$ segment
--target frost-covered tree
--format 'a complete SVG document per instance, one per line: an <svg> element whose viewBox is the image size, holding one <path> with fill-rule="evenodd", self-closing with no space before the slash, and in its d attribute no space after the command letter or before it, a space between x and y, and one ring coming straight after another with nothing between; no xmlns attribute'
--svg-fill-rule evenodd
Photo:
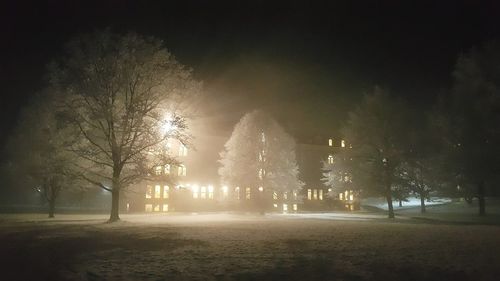
<svg viewBox="0 0 500 281"><path fill-rule="evenodd" d="M256 110L243 116L234 129L230 139L226 142L224 151L220 153L220 165L219 174L223 183L234 187L251 188L254 201L263 206L270 195L274 192L281 194L287 191L290 197L295 190L297 195L304 184L298 178L299 171L295 155L295 142L274 119L261 111Z"/></svg>
<svg viewBox="0 0 500 281"><path fill-rule="evenodd" d="M322 178L323 184L331 189L333 194L337 194L346 190L353 190L352 164L349 157L347 153L341 152L329 156L326 161L322 161L322 171L323 169Z"/></svg>
<svg viewBox="0 0 500 281"><path fill-rule="evenodd" d="M444 150L446 157L446 167L451 171L456 182L465 192L478 198L480 215L486 215L485 200L487 185L491 187L498 186L494 182L499 172L498 164L500 160L500 150L498 144L500 140L500 130L498 125L500 121L500 58L500 44L496 42L490 44L479 50L473 50L459 58L453 73L454 83L451 94L441 105L440 118L436 118L435 122L439 128L444 145Z"/></svg>
<svg viewBox="0 0 500 281"><path fill-rule="evenodd" d="M343 129L343 134L352 144L353 148L348 150L356 170L356 173L352 176L357 182L362 183L362 189L385 197L388 205L388 214L389 218L393 218L394 214L392 202L392 189L395 185L396 173L396 169L404 158L407 150L407 126L410 126L407 116L407 111L403 102L392 97L380 89L376 88L373 94L366 95L361 104L353 112L349 113L349 117L346 125Z"/></svg>
<svg viewBox="0 0 500 281"><path fill-rule="evenodd" d="M72 135L74 131L67 127L58 119L56 114L59 101L55 95L46 93L35 96L29 104L22 110L20 120L14 133L8 141L8 153L12 167L13 176L19 185L28 185L41 195L41 199L49 206L48 213L50 218L54 217L56 203L63 189L74 188L77 183L76 171L74 169L74 158L67 149L71 146Z"/></svg>
<svg viewBox="0 0 500 281"><path fill-rule="evenodd" d="M101 31L83 35L70 42L67 47L67 52L50 68L51 88L67 96L64 113L68 124L78 129L77 141L70 149L79 158L82 178L112 193L112 206L109 222L119 220L119 197L122 190L146 178L156 166L176 163L169 153L165 142L170 138L178 140L187 146L189 139L186 121L181 112L192 94L198 92L201 85L193 80L192 71L179 63L164 47L160 40L131 33L124 35L114 34L108 31Z"/></svg>

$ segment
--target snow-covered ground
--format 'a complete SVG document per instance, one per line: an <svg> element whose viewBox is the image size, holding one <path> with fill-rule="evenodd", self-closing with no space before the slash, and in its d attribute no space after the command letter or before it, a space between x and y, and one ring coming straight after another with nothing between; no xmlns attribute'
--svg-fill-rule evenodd
<svg viewBox="0 0 500 281"><path fill-rule="evenodd" d="M361 205L371 206L382 209L386 210L388 209L387 202L385 198L366 198L361 201ZM416 197L409 197L406 201L402 202L402 207L399 207L398 201L393 201L393 206L395 210L415 207L419 207L421 203L420 199ZM438 205L452 202L451 198L435 197L431 197L430 200L425 201L426 206Z"/></svg>
<svg viewBox="0 0 500 281"><path fill-rule="evenodd" d="M430 224L405 218L391 221L377 214L308 214L292 215L212 214L122 215L123 221L113 224L105 224L105 215L60 215L54 220L47 219L42 215L0 215L0 280L229 280L474 280L496 280L500 273L500 227L483 225Z"/></svg>

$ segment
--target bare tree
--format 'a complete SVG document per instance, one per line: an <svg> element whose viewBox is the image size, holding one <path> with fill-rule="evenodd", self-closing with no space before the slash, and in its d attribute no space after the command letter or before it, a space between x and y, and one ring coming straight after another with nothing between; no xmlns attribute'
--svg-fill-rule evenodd
<svg viewBox="0 0 500 281"><path fill-rule="evenodd" d="M112 193L112 202L110 222L119 220L119 198L122 190L150 175L156 166L177 163L170 155L166 142L170 139L175 139L188 146L190 138L187 130L186 118L183 114L189 105L190 98L199 91L201 84L192 79L192 71L179 63L163 46L160 40L131 33L124 35L117 35L105 30L81 36L68 44L67 53L58 62L53 64L50 71L52 88L66 95L65 107L61 113L70 125L78 129L77 141L70 147L71 151L79 157L80 177Z"/></svg>

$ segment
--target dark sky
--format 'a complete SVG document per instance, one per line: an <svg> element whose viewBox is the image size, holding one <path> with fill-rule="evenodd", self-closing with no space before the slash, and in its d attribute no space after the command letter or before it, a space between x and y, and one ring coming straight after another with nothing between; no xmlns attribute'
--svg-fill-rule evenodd
<svg viewBox="0 0 500 281"><path fill-rule="evenodd" d="M1 102L0 116L1 144L14 125L19 109L33 93L43 87L43 77L46 64L60 53L64 43L79 33L108 27L117 32L132 31L161 38L169 50L183 63L194 68L196 77L204 81L208 102L204 114L213 121L214 130L229 130L244 112L253 108L264 108L272 112L291 131L312 135L324 131L335 131L361 96L375 85L387 88L394 94L408 99L419 108L429 105L438 92L449 87L451 70L458 55L487 41L497 39L500 35L500 2L496 1L238 1L219 2L215 1L67 1L3 1L0 8L1 44L0 60Z"/></svg>

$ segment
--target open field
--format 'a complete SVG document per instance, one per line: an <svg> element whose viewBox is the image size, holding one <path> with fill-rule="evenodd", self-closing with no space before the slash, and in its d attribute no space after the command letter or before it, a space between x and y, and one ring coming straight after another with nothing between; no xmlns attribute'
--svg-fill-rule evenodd
<svg viewBox="0 0 500 281"><path fill-rule="evenodd" d="M114 224L105 224L105 215L61 215L54 220L45 219L44 215L0 215L0 266L2 274L1 280L228 280L486 280L497 280L500 275L500 227L493 225L466 225L442 223L429 223L405 217L390 221L382 215L346 214L269 215L229 214L124 215L121 222Z"/></svg>

